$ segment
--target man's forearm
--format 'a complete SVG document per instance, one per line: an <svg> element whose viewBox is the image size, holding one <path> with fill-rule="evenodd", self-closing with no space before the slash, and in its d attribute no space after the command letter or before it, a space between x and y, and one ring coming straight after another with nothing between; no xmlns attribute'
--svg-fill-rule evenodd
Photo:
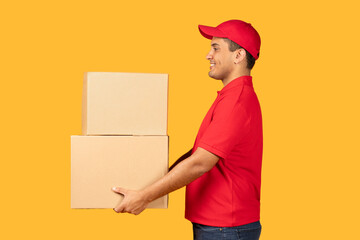
<svg viewBox="0 0 360 240"><path fill-rule="evenodd" d="M187 158L183 161L179 162L175 167L162 178L142 191L147 201L150 202L156 199L180 188L190 183L211 169L215 165L219 158L215 155L206 151L205 149L198 148L196 152L192 155Z"/></svg>
<svg viewBox="0 0 360 240"><path fill-rule="evenodd" d="M146 188L140 191L124 189L120 187L114 187L112 191L124 195L124 199L114 209L115 212L128 212L136 215L142 212L150 202L156 199L180 188L188 184L208 171L216 164L219 159L219 157L199 147L191 156L180 162L174 168L158 181Z"/></svg>

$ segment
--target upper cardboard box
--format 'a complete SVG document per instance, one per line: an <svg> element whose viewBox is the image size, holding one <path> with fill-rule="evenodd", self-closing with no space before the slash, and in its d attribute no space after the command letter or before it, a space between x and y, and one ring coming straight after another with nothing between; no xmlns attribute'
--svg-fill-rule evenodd
<svg viewBox="0 0 360 240"><path fill-rule="evenodd" d="M91 72L90 72L84 75L83 94L82 121L82 135L167 135L167 109L168 87L168 74L130 73Z"/></svg>

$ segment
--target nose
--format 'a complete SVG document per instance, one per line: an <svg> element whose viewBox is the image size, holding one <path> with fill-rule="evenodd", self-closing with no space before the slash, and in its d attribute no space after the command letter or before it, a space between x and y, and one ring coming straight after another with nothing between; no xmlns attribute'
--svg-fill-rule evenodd
<svg viewBox="0 0 360 240"><path fill-rule="evenodd" d="M208 60L212 59L213 55L212 57L212 51L210 50L206 56L207 61Z"/></svg>

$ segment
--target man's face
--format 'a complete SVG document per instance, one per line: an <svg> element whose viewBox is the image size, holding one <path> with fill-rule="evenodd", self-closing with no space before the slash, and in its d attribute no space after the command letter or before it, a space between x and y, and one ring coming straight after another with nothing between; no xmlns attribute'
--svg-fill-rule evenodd
<svg viewBox="0 0 360 240"><path fill-rule="evenodd" d="M211 49L208 54L207 53L206 59L210 61L210 70L208 74L211 78L222 80L226 80L231 74L233 72L234 66L234 52L229 51L228 43L223 39L214 37L211 42Z"/></svg>

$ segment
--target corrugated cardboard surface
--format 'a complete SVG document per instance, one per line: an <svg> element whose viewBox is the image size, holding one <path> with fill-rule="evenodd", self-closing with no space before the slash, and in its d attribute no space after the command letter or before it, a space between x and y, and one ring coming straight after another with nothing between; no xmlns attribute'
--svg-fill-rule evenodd
<svg viewBox="0 0 360 240"><path fill-rule="evenodd" d="M113 192L110 188L117 186L137 190L144 188L166 174L168 170L168 136L71 136L71 208L113 208L122 200L122 196ZM148 205L148 208L167 208L167 195L154 201Z"/></svg>
<svg viewBox="0 0 360 240"><path fill-rule="evenodd" d="M168 74L136 73L121 73L99 72L89 72L84 75L83 96L82 135L167 135L168 85Z"/></svg>

